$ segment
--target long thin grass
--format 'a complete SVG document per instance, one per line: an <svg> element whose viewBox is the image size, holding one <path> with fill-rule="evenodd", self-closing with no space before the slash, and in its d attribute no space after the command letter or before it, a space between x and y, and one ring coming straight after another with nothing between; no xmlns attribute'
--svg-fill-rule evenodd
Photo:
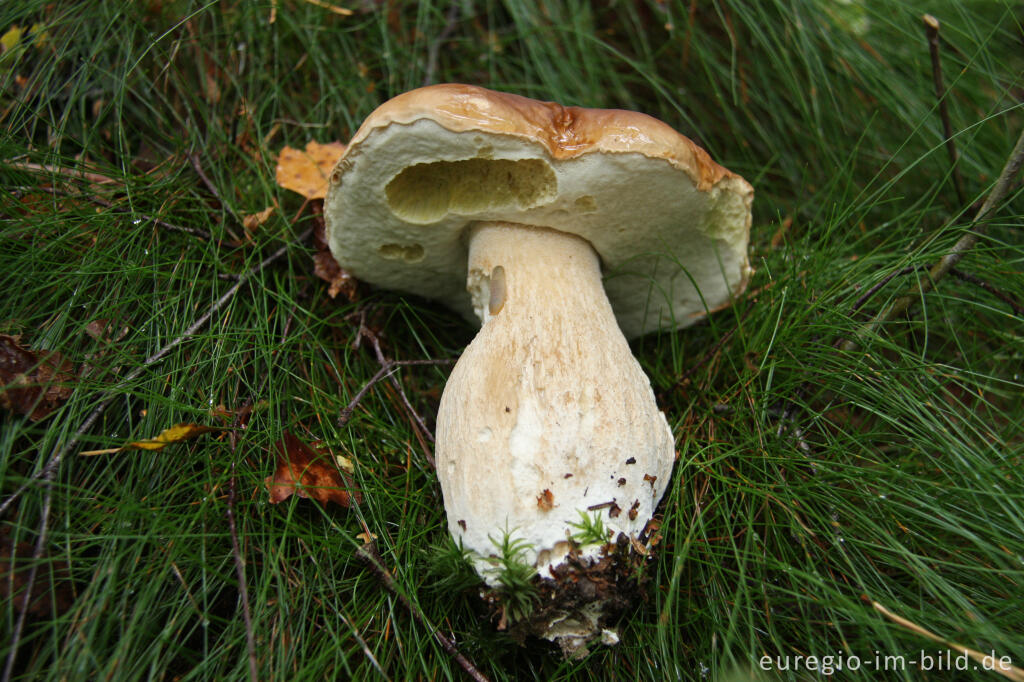
<svg viewBox="0 0 1024 682"><path fill-rule="evenodd" d="M252 664L260 679L459 679L465 672L432 634L436 627L491 679L809 679L808 657L859 658L862 669L833 671L840 678L920 679L922 657L948 648L888 619L872 602L947 640L1024 664L1024 260L1021 189L1016 184L959 267L899 317L860 337L870 318L901 295L922 291L921 279L967 230L1024 125L1024 17L1013 3L787 1L350 3L345 16L321 1L84 3L29 1L0 4L0 32L27 29L0 52L0 329L34 350L59 350L76 369L70 399L39 422L11 410L0 413L0 494L4 503L0 656L12 679L249 679ZM449 365L403 365L370 389L344 427L336 418L381 367L367 329L389 361L455 358L474 333L457 315L428 302L362 288L358 300L332 299L313 271L311 242L299 238L317 219L311 207L273 182L279 148L347 138L386 97L431 82L471 82L566 104L645 110L692 137L757 188L751 256L757 274L736 305L685 331L648 336L634 345L676 436L679 460L661 509L661 537L648 600L621 624L621 643L568 662L543 641L520 648L492 620L447 547L443 502L428 457L430 428ZM352 459L363 502L346 510L296 498L271 506L264 483L285 430ZM957 201L921 14L941 20L941 57L966 200ZM119 447L184 421L232 428L159 451L83 457L79 451ZM356 554L370 532L398 590L422 617L414 618ZM248 278L194 334L183 335L244 276ZM247 233L244 217L274 206L268 221ZM238 564L243 563L251 625L243 619ZM28 611L17 587L32 571L35 588ZM231 488L239 550L234 551L227 513ZM956 679L996 679L978 665ZM895 670L871 670L889 656Z"/></svg>

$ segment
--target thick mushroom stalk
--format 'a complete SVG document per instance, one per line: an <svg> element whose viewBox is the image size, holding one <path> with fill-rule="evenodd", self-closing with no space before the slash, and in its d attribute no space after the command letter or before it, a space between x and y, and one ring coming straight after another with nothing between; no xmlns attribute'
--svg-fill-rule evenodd
<svg viewBox="0 0 1024 682"><path fill-rule="evenodd" d="M630 351L603 288L599 258L589 243L580 237L552 229L500 222L476 224L470 233L467 287L483 326L459 360L446 385L438 410L436 455L451 534L474 554L477 571L492 585L502 584L501 570L491 558L501 554L502 540L511 539L526 550L516 559L532 566L541 579L556 580L569 558L576 565L598 560L602 544L580 534L584 514L602 525L609 541L640 537L667 485L674 460L673 437L662 413L658 410L650 383ZM569 604L533 629L536 635L582 642L601 632L604 595L583 589L585 603Z"/></svg>

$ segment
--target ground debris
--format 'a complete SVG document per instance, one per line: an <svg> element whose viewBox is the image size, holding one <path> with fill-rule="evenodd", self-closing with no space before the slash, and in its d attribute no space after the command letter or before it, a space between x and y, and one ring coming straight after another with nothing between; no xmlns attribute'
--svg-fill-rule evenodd
<svg viewBox="0 0 1024 682"><path fill-rule="evenodd" d="M642 553L622 533L616 543L606 543L597 559L583 558L575 548L563 562L550 570L550 577L535 576L531 582L537 593L536 605L528 616L508 623L508 613L498 589L487 590L483 595L494 621L505 621L508 633L521 645L531 636L556 637L566 657L576 657L586 652L585 637L557 637L558 623L592 623L592 639L604 641L613 632L612 628L619 619L647 599L646 589L651 576L644 569L652 559L649 551ZM594 621L594 605L599 605L599 616Z"/></svg>
<svg viewBox="0 0 1024 682"><path fill-rule="evenodd" d="M328 451L314 449L289 432L285 432L283 438L276 443L277 461L275 473L264 480L270 494L270 502L276 504L286 500L293 494L325 504L333 502L344 507L350 507L354 499L356 503L362 502L362 496L346 470L352 466L346 458L336 458Z"/></svg>
<svg viewBox="0 0 1024 682"><path fill-rule="evenodd" d="M57 351L37 351L28 349L20 343L22 337L0 334L0 406L17 413L28 415L34 422L45 418L71 395L73 388L71 384L74 380L72 364Z"/></svg>
<svg viewBox="0 0 1024 682"><path fill-rule="evenodd" d="M46 618L66 613L74 601L75 595L69 569L65 561L51 560L44 556L40 558L27 610L29 616L35 618ZM0 536L0 600L7 604L16 599L19 607L24 597L24 592L34 560L34 546L28 542L13 542L4 531Z"/></svg>

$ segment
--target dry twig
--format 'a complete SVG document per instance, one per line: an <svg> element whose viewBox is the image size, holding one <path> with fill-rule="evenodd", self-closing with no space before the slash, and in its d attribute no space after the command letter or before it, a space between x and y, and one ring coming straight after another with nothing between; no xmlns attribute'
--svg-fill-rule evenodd
<svg viewBox="0 0 1024 682"><path fill-rule="evenodd" d="M959 156L953 134L948 108L941 64L939 35L940 23L938 19L928 13L922 16L929 44L932 65L933 79L945 140L945 144L950 158L952 179L959 204L963 205L965 200L962 180L959 170L958 162Z"/></svg>
<svg viewBox="0 0 1024 682"><path fill-rule="evenodd" d="M954 268L949 271L949 274L963 281L974 285L988 292L1010 306L1016 316L1024 316L1024 306L1012 296L1008 293L999 289L993 285L972 274Z"/></svg>
<svg viewBox="0 0 1024 682"><path fill-rule="evenodd" d="M366 642L360 634L354 624L343 613L339 613L339 617L350 629L353 636L360 645L364 654L368 659L372 665L386 682L391 682L390 678L383 669Z"/></svg>
<svg viewBox="0 0 1024 682"><path fill-rule="evenodd" d="M449 8L446 17L446 24L443 29L431 43L428 49L427 64L422 86L432 85L434 79L441 46L450 36L453 32L459 19L459 3L452 2Z"/></svg>
<svg viewBox="0 0 1024 682"><path fill-rule="evenodd" d="M984 228L984 223L1005 198L1024 164L1024 132L1023 130L999 177L968 229L947 254L929 270L928 277L920 281L918 291L898 297L890 306L879 313L850 339L846 340L840 347L845 351L852 351L860 347L862 340L874 333L885 323L902 315L918 297L931 291L939 281L949 273L976 244Z"/></svg>
<svg viewBox="0 0 1024 682"><path fill-rule="evenodd" d="M228 495L226 516L228 520L233 554L239 586L239 597L241 601L243 620L245 625L249 674L251 682L258 682L258 674L254 632L249 604L245 567L245 563L241 553L234 512L234 508L236 497L236 482L233 463Z"/></svg>
<svg viewBox="0 0 1024 682"><path fill-rule="evenodd" d="M406 597L398 587L394 578L385 566L373 542L369 542L357 550L357 556L366 563L385 589L396 598L417 623L429 630L441 645L444 650L454 659L470 678L479 682L487 682L488 678L475 667L458 649L452 641L431 624L427 620L420 610Z"/></svg>
<svg viewBox="0 0 1024 682"><path fill-rule="evenodd" d="M945 639L917 624L891 611L878 602L869 600L874 610L880 613L891 621L910 631L950 648L961 652L979 664L985 669L995 672L1015 682L1024 682L1024 670L1006 662L1008 656L999 659L995 659L994 653L986 654L958 643Z"/></svg>

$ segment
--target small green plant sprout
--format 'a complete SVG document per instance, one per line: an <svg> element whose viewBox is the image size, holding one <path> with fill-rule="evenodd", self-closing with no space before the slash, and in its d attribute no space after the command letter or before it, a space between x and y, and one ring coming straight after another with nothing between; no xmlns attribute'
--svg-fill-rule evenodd
<svg viewBox="0 0 1024 682"><path fill-rule="evenodd" d="M605 528L601 513L597 512L592 515L583 510L579 510L580 518L580 523L570 523L569 525L577 531L571 534L570 538L581 546L592 545L602 545L608 543L608 534Z"/></svg>
<svg viewBox="0 0 1024 682"><path fill-rule="evenodd" d="M530 546L524 540L515 538L506 530L499 541L491 537L491 541L498 554L487 558L494 568L493 577L497 584L495 589L503 608L502 619L503 624L516 622L529 616L539 598L538 590L532 581L537 572L529 558Z"/></svg>
<svg viewBox="0 0 1024 682"><path fill-rule="evenodd" d="M460 540L456 541L450 534L446 534L441 542L433 546L428 561L428 573L435 580L432 588L438 592L449 593L458 593L481 584L480 578L473 569L474 561L479 558L477 554L465 548Z"/></svg>

